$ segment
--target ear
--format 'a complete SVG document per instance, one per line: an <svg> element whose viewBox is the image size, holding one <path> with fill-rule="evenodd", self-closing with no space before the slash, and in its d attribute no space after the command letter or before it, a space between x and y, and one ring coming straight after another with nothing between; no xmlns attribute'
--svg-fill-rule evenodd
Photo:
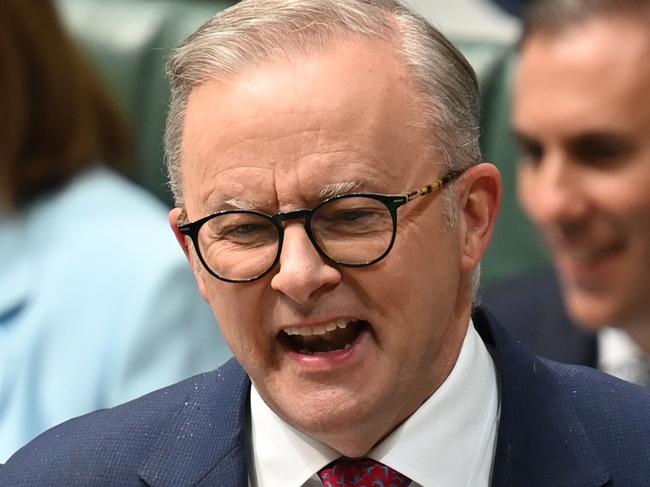
<svg viewBox="0 0 650 487"><path fill-rule="evenodd" d="M464 271L469 272L476 268L487 251L493 235L502 198L502 182L500 173L496 166L490 163L482 163L467 169L457 184L456 190L459 197L459 214L462 227L461 238L461 266Z"/></svg>
<svg viewBox="0 0 650 487"><path fill-rule="evenodd" d="M176 239L180 245L189 261L190 257L188 243L188 238L183 234L179 230L179 219L183 211L181 208L173 208L169 213L169 222Z"/></svg>
<svg viewBox="0 0 650 487"><path fill-rule="evenodd" d="M179 231L179 221L180 217L183 212L182 208L173 208L169 213L169 222L172 230L176 238L191 266L197 282L199 290L202 296L207 300L206 287L205 289L204 274L200 267L201 265L196 256L191 253L189 246L189 238Z"/></svg>

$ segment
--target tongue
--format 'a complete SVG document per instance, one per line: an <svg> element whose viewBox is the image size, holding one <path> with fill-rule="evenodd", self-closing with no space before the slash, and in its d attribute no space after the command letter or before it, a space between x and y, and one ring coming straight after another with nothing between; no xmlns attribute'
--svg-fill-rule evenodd
<svg viewBox="0 0 650 487"><path fill-rule="evenodd" d="M300 336L294 335L290 337L290 342L293 348L299 352L305 354L311 354L335 351L344 349L355 341L361 332L363 327L362 322L353 322L343 329L339 328L323 335Z"/></svg>

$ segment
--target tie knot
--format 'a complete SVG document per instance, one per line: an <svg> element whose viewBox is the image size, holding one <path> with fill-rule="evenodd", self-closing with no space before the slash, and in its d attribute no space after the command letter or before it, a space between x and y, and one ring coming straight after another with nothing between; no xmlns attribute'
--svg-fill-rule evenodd
<svg viewBox="0 0 650 487"><path fill-rule="evenodd" d="M358 459L353 459L341 458L330 464L324 468L319 472L319 476L325 487L372 487L405 487L410 484L410 480L398 472L383 464L374 460L368 458Z"/></svg>

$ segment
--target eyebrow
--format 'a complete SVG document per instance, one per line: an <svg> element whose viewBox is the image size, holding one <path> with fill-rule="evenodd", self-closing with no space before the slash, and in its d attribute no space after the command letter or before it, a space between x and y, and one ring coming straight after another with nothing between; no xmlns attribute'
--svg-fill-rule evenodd
<svg viewBox="0 0 650 487"><path fill-rule="evenodd" d="M235 210L253 210L257 209L256 205L251 202L229 195L223 195L223 197L210 198L205 204L205 211L209 214L214 214L222 211Z"/></svg>
<svg viewBox="0 0 650 487"><path fill-rule="evenodd" d="M210 213L215 213L228 210L259 210L259 204L255 203L235 197L230 197L226 199L209 203ZM323 185L319 191L319 198L322 200L349 193L361 187L363 182L357 181L348 181Z"/></svg>
<svg viewBox="0 0 650 487"><path fill-rule="evenodd" d="M344 182L334 183L323 186L319 192L319 196L322 200L349 193L357 189L361 186L361 182L357 181L348 181Z"/></svg>
<svg viewBox="0 0 650 487"><path fill-rule="evenodd" d="M252 210L257 209L256 205L250 202L242 200L238 198L230 198L222 203L223 206L227 206L227 209Z"/></svg>

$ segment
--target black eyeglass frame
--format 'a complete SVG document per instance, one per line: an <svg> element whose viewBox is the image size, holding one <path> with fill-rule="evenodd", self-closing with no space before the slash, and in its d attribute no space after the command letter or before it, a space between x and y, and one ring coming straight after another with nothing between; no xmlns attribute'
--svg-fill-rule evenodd
<svg viewBox="0 0 650 487"><path fill-rule="evenodd" d="M269 273L277 264L280 258L284 239L284 222L303 218L306 233L320 256L328 262L347 267L364 267L377 263L386 257L392 249L396 240L397 218L397 209L405 204L425 195L436 193L464 173L465 169L451 170L441 178L432 183L405 194L390 195L375 193L351 193L335 196L327 199L310 209L303 209L279 213L272 215L255 210L236 209L219 211L195 221L178 226L178 231L191 239L200 261L206 270L213 276L220 280L231 283L243 283L250 282L260 279ZM314 213L323 206L333 201L353 197L363 197L376 200L384 204L389 211L392 221L392 237L386 250L379 256L371 260L359 263L348 263L334 259L325 253L312 231L311 222ZM223 215L238 213L254 214L265 218L272 222L278 234L278 240L276 256L271 265L263 272L250 278L242 279L232 279L221 276L211 269L204 259L199 244L199 231L206 222Z"/></svg>

